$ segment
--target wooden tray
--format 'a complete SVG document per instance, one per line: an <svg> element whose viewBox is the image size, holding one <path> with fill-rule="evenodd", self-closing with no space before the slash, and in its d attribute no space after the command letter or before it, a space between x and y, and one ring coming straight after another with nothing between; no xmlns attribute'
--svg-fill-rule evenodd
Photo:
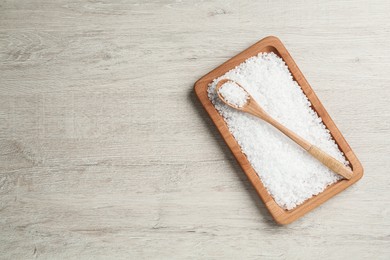
<svg viewBox="0 0 390 260"><path fill-rule="evenodd" d="M228 146L260 197L277 223L282 224L289 224L310 211L353 184L361 178L363 174L363 169L361 164L350 147L321 103L311 87L284 46L278 38L270 36L261 40L236 56L232 58L204 76L195 83L195 91L197 96L209 115ZM328 187L321 193L309 199L299 206L291 210L285 210L277 204L265 188L260 179L241 150L238 144L230 132L222 116L218 113L209 99L207 93L208 85L214 79L223 75L227 72L243 62L250 57L258 54L260 52L273 52L284 60L295 80L301 87L303 91L310 101L313 108L318 114L322 118L323 122L330 131L332 136L350 163L353 171L353 177L349 180L341 180Z"/></svg>

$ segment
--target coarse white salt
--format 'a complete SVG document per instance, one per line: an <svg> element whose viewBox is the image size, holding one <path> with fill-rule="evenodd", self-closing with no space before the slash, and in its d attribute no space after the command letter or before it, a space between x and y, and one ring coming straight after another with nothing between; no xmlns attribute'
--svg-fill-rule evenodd
<svg viewBox="0 0 390 260"><path fill-rule="evenodd" d="M239 108L243 107L247 102L249 98L249 96L247 92L233 81L228 81L222 85L218 90L220 94L228 104L232 105Z"/></svg>
<svg viewBox="0 0 390 260"><path fill-rule="evenodd" d="M210 83L208 90L208 96L227 124L229 129L244 153L266 188L278 205L287 210L291 210L313 196L319 194L329 185L342 178L333 172L310 155L299 146L270 125L258 118L230 107L222 102L216 92L216 85L220 79L229 79L240 84L265 111L282 124L316 146L346 165L348 163L319 116L311 107L311 104L298 84L294 81L292 76L283 60L274 53L259 53Z"/></svg>

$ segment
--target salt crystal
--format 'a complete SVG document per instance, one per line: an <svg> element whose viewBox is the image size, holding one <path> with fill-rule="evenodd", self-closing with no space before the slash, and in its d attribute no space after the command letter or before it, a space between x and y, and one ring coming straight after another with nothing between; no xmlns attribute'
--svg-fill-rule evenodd
<svg viewBox="0 0 390 260"><path fill-rule="evenodd" d="M234 82L232 81L228 81L222 85L218 90L220 94L228 104L232 105L239 108L244 106L247 102L249 98L249 96L246 91Z"/></svg>
<svg viewBox="0 0 390 260"><path fill-rule="evenodd" d="M240 84L263 109L275 119L294 132L346 165L348 163L319 116L311 107L311 104L298 84L294 81L292 76L283 60L273 53L261 53L250 58L211 83L209 84L208 93L210 99L227 124L227 126L266 188L278 205L285 209L290 210L301 204L306 200L323 191L329 185L338 181L342 178L333 172L277 130L264 121L251 115L230 107L222 102L216 92L216 84L223 79L229 79Z"/></svg>

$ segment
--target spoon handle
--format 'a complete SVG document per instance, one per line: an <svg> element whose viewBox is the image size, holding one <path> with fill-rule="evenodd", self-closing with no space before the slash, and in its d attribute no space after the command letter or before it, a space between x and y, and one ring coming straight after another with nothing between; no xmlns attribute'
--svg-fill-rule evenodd
<svg viewBox="0 0 390 260"><path fill-rule="evenodd" d="M349 180L352 176L352 171L350 170L343 164L334 158L317 147L313 145L312 145L308 151L310 154L330 169L336 173L337 173L345 178Z"/></svg>
<svg viewBox="0 0 390 260"><path fill-rule="evenodd" d="M269 116L265 117L264 116L261 118L279 130L299 145L315 158L331 170L349 180L352 176L352 171L350 170L343 164L334 158L317 147L313 145L275 120Z"/></svg>

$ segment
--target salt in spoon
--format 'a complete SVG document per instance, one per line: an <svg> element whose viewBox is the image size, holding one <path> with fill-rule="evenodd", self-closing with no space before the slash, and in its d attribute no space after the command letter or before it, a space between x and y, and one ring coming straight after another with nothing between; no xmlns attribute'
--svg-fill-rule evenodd
<svg viewBox="0 0 390 260"><path fill-rule="evenodd" d="M231 107L240 111L248 113L257 117L265 121L270 124L283 133L292 140L299 145L310 154L331 170L349 180L352 176L353 172L342 163L337 160L314 145L305 140L301 137L284 126L270 116L250 95L240 84L229 79L223 79L218 82L216 87L216 91L220 99L227 105ZM228 102L221 92L221 87L226 83L236 84L246 95L245 97L246 99L244 103L241 99L240 102L241 104L236 103L236 104Z"/></svg>

